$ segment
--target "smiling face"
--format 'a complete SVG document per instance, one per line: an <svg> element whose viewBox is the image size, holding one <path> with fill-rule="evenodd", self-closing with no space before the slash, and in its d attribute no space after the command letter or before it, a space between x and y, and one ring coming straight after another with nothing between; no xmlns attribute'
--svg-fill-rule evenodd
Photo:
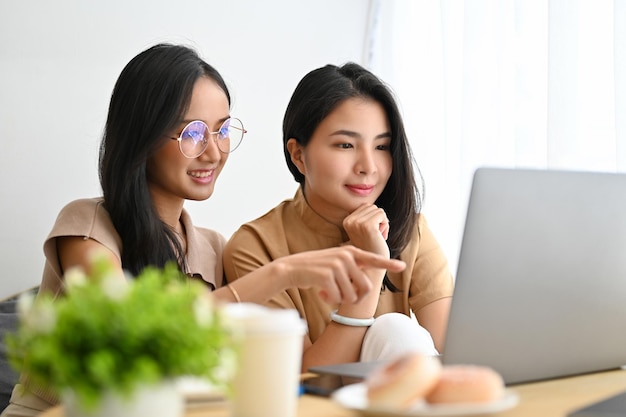
<svg viewBox="0 0 626 417"><path fill-rule="evenodd" d="M304 193L309 204L317 213L332 223L340 225L345 217L363 204L373 204L382 193L392 172L392 160L390 151L391 133L386 113L380 103L366 98L351 98L338 105L317 127L305 148L294 139L289 140L287 146L292 160L300 172L305 176Z"/></svg>
<svg viewBox="0 0 626 417"><path fill-rule="evenodd" d="M220 152L212 136L205 151L196 158L187 158L180 152L178 140L169 140L150 158L147 165L149 188L153 199L159 207L164 201L174 201L180 204L183 199L196 200L204 200L210 197L214 191L215 183L229 155ZM206 123L212 131L218 130L221 125L229 116L229 104L225 92L211 79L207 77L200 77L194 85L189 108L175 130L167 134L172 137L178 137L181 131L190 121L200 120Z"/></svg>

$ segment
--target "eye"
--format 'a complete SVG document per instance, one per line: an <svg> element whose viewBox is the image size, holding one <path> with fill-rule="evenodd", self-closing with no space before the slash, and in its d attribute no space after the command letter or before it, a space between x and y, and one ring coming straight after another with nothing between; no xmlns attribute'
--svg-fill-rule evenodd
<svg viewBox="0 0 626 417"><path fill-rule="evenodd" d="M229 127L227 126L223 126L219 129L218 134L220 139L228 138L229 136Z"/></svg>
<svg viewBox="0 0 626 417"><path fill-rule="evenodd" d="M190 140L194 142L194 143L198 143L202 142L206 140L206 134L208 130L205 124L201 122L190 122L186 127L185 127L181 133L181 138L184 140Z"/></svg>
<svg viewBox="0 0 626 417"><path fill-rule="evenodd" d="M383 144L385 145L380 145L376 146L376 150L389 151L390 149L390 145L388 144Z"/></svg>
<svg viewBox="0 0 626 417"><path fill-rule="evenodd" d="M341 143L336 145L339 148L344 149L348 149L353 148L352 144L348 143Z"/></svg>
<svg viewBox="0 0 626 417"><path fill-rule="evenodd" d="M200 141L204 139L204 132L196 130L190 130L188 133L189 137L193 139L195 141Z"/></svg>

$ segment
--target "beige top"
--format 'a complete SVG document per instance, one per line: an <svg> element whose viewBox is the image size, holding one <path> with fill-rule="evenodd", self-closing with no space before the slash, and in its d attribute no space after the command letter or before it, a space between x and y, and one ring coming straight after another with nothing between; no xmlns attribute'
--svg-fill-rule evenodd
<svg viewBox="0 0 626 417"><path fill-rule="evenodd" d="M233 235L224 249L224 269L227 281L231 282L255 269L280 257L295 253L339 246L348 240L344 232L338 227L328 222L312 210L299 189L293 199L286 200L263 216L240 227ZM401 273L388 273L389 280L402 292L393 293L384 289L381 294L375 316L390 312L400 312L408 315L439 299L452 296L453 288L453 278L448 266L447 260L429 228L423 215L419 215L413 239L399 257L407 263L407 268ZM308 324L310 341L315 342L329 323L329 312L337 306L330 306L319 297L316 289L303 289L293 288L280 293L268 302L268 306L280 308L296 308Z"/></svg>
<svg viewBox="0 0 626 417"><path fill-rule="evenodd" d="M63 279L57 251L56 239L65 236L80 236L86 239L93 239L109 249L117 258L121 259L122 244L120 236L115 229L107 211L104 207L102 198L92 198L76 200L68 204L61 210L53 227L44 244L45 264L41 286L41 290L51 291L55 295L62 293ZM223 282L222 253L225 243L225 239L222 235L215 231L194 226L188 213L183 209L181 219L186 232L188 273L191 277L201 279L213 289L220 287Z"/></svg>
<svg viewBox="0 0 626 417"><path fill-rule="evenodd" d="M40 291L51 291L55 296L63 293L63 279L57 251L56 239L65 236L77 236L94 239L109 249L117 258L121 259L122 244L121 239L114 227L108 213L104 207L102 198L78 199L68 204L61 210L53 227L44 244L44 251L46 259ZM200 279L212 289L221 287L224 281L221 259L226 240L220 233L211 230L194 226L188 213L184 209L180 218L186 230L188 274L192 279ZM22 375L12 394L11 403L1 416L33 415L57 403L58 399L50 389L31 386L25 391L24 387L27 377Z"/></svg>

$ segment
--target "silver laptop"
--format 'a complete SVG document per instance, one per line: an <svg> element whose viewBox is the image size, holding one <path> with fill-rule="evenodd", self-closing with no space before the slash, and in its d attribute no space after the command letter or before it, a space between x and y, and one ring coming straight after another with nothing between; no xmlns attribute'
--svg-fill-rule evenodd
<svg viewBox="0 0 626 417"><path fill-rule="evenodd" d="M476 171L470 196L443 358L444 364L464 363L491 366L502 374L507 385L616 368L626 364L626 174L513 169L481 168Z"/></svg>

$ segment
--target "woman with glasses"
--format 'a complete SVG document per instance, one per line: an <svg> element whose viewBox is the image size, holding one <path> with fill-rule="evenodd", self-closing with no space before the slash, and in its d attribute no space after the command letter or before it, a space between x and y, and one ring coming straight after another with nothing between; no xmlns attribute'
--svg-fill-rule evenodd
<svg viewBox="0 0 626 417"><path fill-rule="evenodd" d="M453 280L445 257L420 211L421 201L417 179L419 172L415 167L399 110L391 91L375 75L358 65L351 63L341 67L329 65L310 72L298 84L287 107L283 123L284 152L288 168L300 186L293 199L286 200L262 217L244 225L231 238L224 253L224 267L228 281L234 283L275 260L290 254L351 244L370 252L404 260L408 266L402 273L383 269L371 269L366 272L377 291L372 291L357 304L342 302L331 305L324 303L317 294L307 289L291 288L272 298L270 305L281 308L297 308L308 324L302 363L303 371L312 365L370 360L389 359L409 350L435 355L442 348L453 287Z"/></svg>
<svg viewBox="0 0 626 417"><path fill-rule="evenodd" d="M215 231L195 226L183 207L185 200L204 200L210 197L229 154L239 146L246 132L241 121L230 114L230 94L220 74L188 47L160 43L140 53L129 62L120 74L113 91L100 152L99 171L103 197L72 201L62 209L44 245L46 260L40 291L62 295L64 270L78 266L89 272L93 251L105 252L119 269L120 279L124 279L123 269L135 275L148 265L161 267L174 260L186 275L204 283L216 298L227 301L245 301L261 303L292 286L311 289L330 302L353 302L365 296L372 287L365 273L369 267L403 270L403 262L352 247L313 252L283 258L255 271L232 285L224 286L222 255L225 239ZM25 376L14 389L10 404L1 416L33 416L57 403L57 399L48 389L25 384Z"/></svg>

